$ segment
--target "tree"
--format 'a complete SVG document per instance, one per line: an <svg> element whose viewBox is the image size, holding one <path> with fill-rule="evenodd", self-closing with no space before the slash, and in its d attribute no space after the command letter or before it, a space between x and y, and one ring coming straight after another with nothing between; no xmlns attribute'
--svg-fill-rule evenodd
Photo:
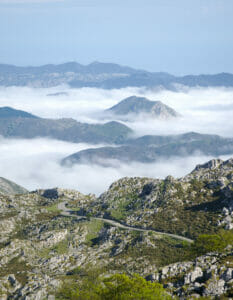
<svg viewBox="0 0 233 300"><path fill-rule="evenodd" d="M142 277L136 274L134 276L130 277L124 274L116 274L106 278L101 279L96 285L89 281L89 280L83 284L75 290L72 288L66 287L65 291L64 288L60 299L83 300L148 300L153 300L158 299L169 300L173 298L166 293L161 284L151 282L147 281ZM67 292L67 288L70 290L70 295Z"/></svg>
<svg viewBox="0 0 233 300"><path fill-rule="evenodd" d="M231 230L225 231L227 230L221 230L216 234L209 235L207 234L199 235L195 241L192 246L192 250L198 255L203 254L210 252L221 252L229 245L233 245L233 231Z"/></svg>

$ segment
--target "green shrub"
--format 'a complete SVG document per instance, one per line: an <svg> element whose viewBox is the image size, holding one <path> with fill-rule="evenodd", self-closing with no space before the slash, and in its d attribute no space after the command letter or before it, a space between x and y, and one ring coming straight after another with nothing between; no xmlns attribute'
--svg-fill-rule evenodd
<svg viewBox="0 0 233 300"><path fill-rule="evenodd" d="M229 245L233 245L233 230L225 231L227 230L220 230L217 234L209 235L210 234L205 234L199 235L191 247L192 251L193 251L198 255L204 254L210 252L221 252Z"/></svg>
<svg viewBox="0 0 233 300"><path fill-rule="evenodd" d="M115 274L115 275L102 279L98 283L88 280L79 286L75 288L75 285L63 287L58 294L57 299L85 300L149 300L159 299L169 300L173 298L166 293L161 284L149 282L142 277L135 274L134 276L130 277L124 274Z"/></svg>

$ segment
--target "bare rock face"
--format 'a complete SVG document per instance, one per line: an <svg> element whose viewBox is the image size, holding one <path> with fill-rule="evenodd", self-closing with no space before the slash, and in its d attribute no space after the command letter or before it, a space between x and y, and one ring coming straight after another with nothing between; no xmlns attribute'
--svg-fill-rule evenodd
<svg viewBox="0 0 233 300"><path fill-rule="evenodd" d="M189 284L195 282L198 278L202 278L203 276L203 272L201 268L199 267L195 267L195 269L191 272L185 275L184 280L184 284Z"/></svg>
<svg viewBox="0 0 233 300"><path fill-rule="evenodd" d="M214 278L208 282L208 286L204 289L203 295L206 296L218 296L223 294L225 290L225 281L221 279Z"/></svg>
<svg viewBox="0 0 233 300"><path fill-rule="evenodd" d="M224 161L220 159L213 159L208 162L204 164L201 165L197 165L196 167L191 173L184 177L184 179L196 178L197 179L211 179L217 181L220 185L224 182L220 182L226 180L230 181L232 177L233 159L231 159Z"/></svg>
<svg viewBox="0 0 233 300"><path fill-rule="evenodd" d="M231 257L233 253L230 250L229 252L221 255L216 253L204 255L197 258L193 261L181 263L176 263L159 269L157 273L148 275L147 280L154 282L158 281L170 290L171 293L183 299L196 295L196 297L205 296L213 298L224 294L229 290L231 285L230 282L233 282L233 277L232 268L228 268L227 264L222 264L222 262Z"/></svg>
<svg viewBox="0 0 233 300"><path fill-rule="evenodd" d="M233 278L233 268L227 268L223 274L221 275L221 279L222 279L226 282L228 282L232 280Z"/></svg>
<svg viewBox="0 0 233 300"><path fill-rule="evenodd" d="M50 199L58 199L59 197L59 190L55 188L56 189L49 189L45 190L42 194L43 197Z"/></svg>
<svg viewBox="0 0 233 300"><path fill-rule="evenodd" d="M214 159L210 160L210 161L206 163L201 165L197 165L195 169L195 171L198 171L202 169L208 169L212 170L220 166L223 162L223 160L219 159Z"/></svg>
<svg viewBox="0 0 233 300"><path fill-rule="evenodd" d="M3 295L0 295L2 298L0 299L8 299L8 296L6 296L10 293L15 293L21 286L21 285L16 279L14 274L10 274L4 277L0 280L0 286L2 294Z"/></svg>

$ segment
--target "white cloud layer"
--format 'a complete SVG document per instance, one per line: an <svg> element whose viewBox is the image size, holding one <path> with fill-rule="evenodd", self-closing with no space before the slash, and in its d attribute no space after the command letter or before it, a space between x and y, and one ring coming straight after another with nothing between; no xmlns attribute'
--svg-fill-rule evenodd
<svg viewBox="0 0 233 300"><path fill-rule="evenodd" d="M196 164L207 162L212 157L202 156L198 156L182 158L173 157L168 160L162 160L158 163L148 164L135 163L127 164L119 163L117 167L112 167L106 168L95 165L77 165L71 168L63 167L59 164L60 160L65 156L77 151L90 147L92 145L82 144L75 144L46 139L22 140L12 140L1 138L0 143L0 173L2 177L12 180L30 190L45 188L59 187L76 189L86 194L91 193L99 194L106 190L112 182L126 176L143 176L155 178L164 178L169 174L178 177L182 176L193 170Z"/></svg>
<svg viewBox="0 0 233 300"><path fill-rule="evenodd" d="M137 135L152 134L176 134L191 131L195 131L203 133L219 134L225 136L233 136L233 88L184 88L177 92L162 90L151 91L138 88L129 88L113 90L105 90L92 88L70 89L64 86L47 89L17 88L19 87L0 88L0 106L10 106L36 114L42 117L53 118L70 117L82 122L94 123L107 121L99 119L101 111L110 107L125 98L132 95L145 96L152 100L159 100L173 108L184 116L178 120L164 121L136 118L136 121L125 123L137 131ZM60 93L58 92L68 93L60 96L46 96L49 94Z"/></svg>
<svg viewBox="0 0 233 300"><path fill-rule="evenodd" d="M52 118L71 117L79 121L93 123L107 121L99 119L101 111L110 107L126 97L134 95L145 96L152 100L159 100L170 106L183 115L180 120L168 121L147 120L139 118L126 124L135 130L137 135L152 134L166 134L181 133L189 131L194 131L205 133L219 134L225 136L233 136L233 89L221 88L213 88L183 89L178 92L166 91L150 91L142 89L130 88L115 90L106 90L89 88L75 89L69 89L65 86L47 89L20 88L16 87L0 88L0 106L9 106L27 111L43 117ZM26 187L30 190L41 188L61 187L77 189L84 193L102 193L115 180L125 176L144 176L164 178L169 174L178 177L183 176L194 168L196 164L203 163L211 158L200 154L192 157L182 158L175 158L151 164L141 164L137 163L125 164L120 164L116 167L104 168L100 166L77 165L71 168L62 167L59 163L61 159L75 152L92 147L92 145L67 143L59 141L46 139L24 140L7 139L1 138L0 143L0 175ZM46 96L58 92L68 93L58 96Z"/></svg>

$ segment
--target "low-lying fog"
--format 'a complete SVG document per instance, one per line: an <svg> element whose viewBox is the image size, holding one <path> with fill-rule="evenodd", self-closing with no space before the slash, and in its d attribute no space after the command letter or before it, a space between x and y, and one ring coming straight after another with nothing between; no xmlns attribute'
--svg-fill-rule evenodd
<svg viewBox="0 0 233 300"><path fill-rule="evenodd" d="M71 168L63 167L59 164L60 159L69 154L84 149L91 145L79 144L75 144L46 139L22 140L17 140L0 139L0 172L1 176L12 180L30 190L41 188L59 187L76 189L84 193L94 193L98 194L106 190L113 181L125 176L144 176L158 178L164 178L169 174L179 177L188 173L198 164L208 161L212 157L200 156L188 157L184 159L175 157L170 159L151 164L132 163L130 164L120 164L116 167L105 168L97 165L76 165Z"/></svg>
<svg viewBox="0 0 233 300"><path fill-rule="evenodd" d="M100 119L101 112L129 96L136 95L146 97L152 100L159 100L170 106L184 116L178 120L162 121L138 119L125 123L135 130L135 135L154 134L165 134L182 133L190 131L215 134L232 137L233 127L233 89L223 88L199 88L193 89L183 88L178 92L157 90L153 91L131 88L116 90L104 90L91 88L73 89L63 86L49 89L38 89L13 87L7 88L0 87L0 106L9 106L27 111L42 117L53 118L71 117L81 122L96 123L106 121ZM178 177L182 176L191 171L197 164L202 163L212 158L200 154L192 157L182 158L176 158L151 164L141 164L137 163L125 164L120 164L116 167L103 168L95 165L89 166L81 165L70 168L62 167L59 163L62 158L75 152L92 147L93 145L68 143L49 139L19 140L13 139L9 140L1 138L0 143L0 176L7 178L31 190L38 188L63 187L77 189L84 193L100 193L107 189L112 182L124 176L146 176L163 178L169 174ZM67 93L59 96L48 96L46 95L60 92Z"/></svg>
<svg viewBox="0 0 233 300"><path fill-rule="evenodd" d="M183 133L189 131L195 131L203 133L219 134L225 136L232 136L233 120L233 88L180 88L179 92L160 90L151 91L140 88L130 88L110 90L97 89L93 88L70 89L64 86L54 88L46 89L20 88L16 87L4 88L0 87L0 100L1 106L10 106L30 112L42 117L51 118L62 118L64 117L73 118L81 122L95 123L108 121L100 119L100 113L104 110L116 104L125 98L134 95L145 97L151 100L159 100L175 109L177 112L181 113L183 117L178 120L168 121L147 120L138 118L126 124L135 130L138 135L151 134L164 134ZM58 92L66 94L58 96L47 96Z"/></svg>

